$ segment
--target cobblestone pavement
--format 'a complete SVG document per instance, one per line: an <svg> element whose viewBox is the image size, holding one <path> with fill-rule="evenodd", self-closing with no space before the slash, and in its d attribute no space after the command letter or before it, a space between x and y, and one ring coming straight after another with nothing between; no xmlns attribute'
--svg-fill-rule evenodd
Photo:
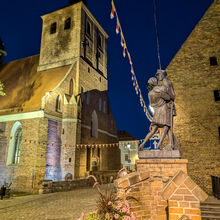
<svg viewBox="0 0 220 220"><path fill-rule="evenodd" d="M74 220L80 217L82 212L87 212L96 210L96 201L98 197L98 193L96 189L90 188L86 189L80 189L72 191L55 193L49 194L24 196L10 199L0 200L0 220L18 220L22 219L33 220L55 220L69 219Z"/></svg>

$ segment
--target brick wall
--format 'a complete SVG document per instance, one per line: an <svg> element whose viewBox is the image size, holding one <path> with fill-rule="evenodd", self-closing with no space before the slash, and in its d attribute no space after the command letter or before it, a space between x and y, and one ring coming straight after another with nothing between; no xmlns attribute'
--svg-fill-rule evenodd
<svg viewBox="0 0 220 220"><path fill-rule="evenodd" d="M176 95L176 102L177 115L174 119L174 131L181 146L182 157L188 159L188 172L195 182L201 186L204 190L210 194L212 190L211 181L211 175L220 176L220 147L218 126L220 126L220 103L215 101L214 96L214 90L220 90L220 76L219 58L220 51L219 38L220 34L219 30L220 16L219 18L220 8L220 1L214 1L214 2L197 25L176 55L167 68L168 75L173 84ZM211 67L209 58L215 56L218 60L218 65Z"/></svg>
<svg viewBox="0 0 220 220"><path fill-rule="evenodd" d="M72 59L79 56L80 40L81 20L81 4L75 4L70 6L51 13L46 15L42 16L43 23L42 30L41 45L40 56L40 60L38 70L42 71L43 70L65 65L72 63ZM66 18L71 18L71 25L70 29L64 30L64 26ZM57 23L56 33L50 35L51 24L55 22Z"/></svg>
<svg viewBox="0 0 220 220"><path fill-rule="evenodd" d="M201 220L201 217L200 202L205 200L208 196L187 174L181 171L179 171L169 182L164 188L162 192L162 195L164 199L168 201L168 207L169 219L177 220L181 218L182 216L186 216L188 219L197 220Z"/></svg>
<svg viewBox="0 0 220 220"><path fill-rule="evenodd" d="M169 219L179 219L185 215L188 219L201 219L200 206L200 201L204 201L207 197L207 195L199 186L195 184L187 174L187 160L183 159L146 159L146 160L137 160L137 171L128 174L114 181L118 191L118 196L123 199L134 197L135 199L129 199L131 210L135 215L137 220L151 219L154 220L166 220L169 215Z"/></svg>
<svg viewBox="0 0 220 220"><path fill-rule="evenodd" d="M47 135L47 119L34 119L20 120L22 128L22 137L21 148L20 163L16 165L6 165L7 161L9 144L10 139L10 135L12 127L16 121L6 122L5 136L8 141L4 141L4 145L1 149L2 156L0 164L1 176L1 184L4 180L9 183L12 182L12 189L18 191L25 191L34 192L38 191L38 182L44 178L45 170L46 149Z"/></svg>

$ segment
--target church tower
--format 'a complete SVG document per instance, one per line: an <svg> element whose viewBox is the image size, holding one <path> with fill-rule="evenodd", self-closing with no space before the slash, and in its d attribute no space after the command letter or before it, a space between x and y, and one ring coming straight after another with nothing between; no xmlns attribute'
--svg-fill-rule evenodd
<svg viewBox="0 0 220 220"><path fill-rule="evenodd" d="M74 0L76 1L71 1L69 6L51 13L42 16L43 23L42 32L40 55L40 59L39 64L38 71L42 71L71 64L80 58L81 58L92 68L98 72L102 76L107 77L107 44L106 40L108 37L106 33L89 11L85 5L86 1L78 1Z"/></svg>
<svg viewBox="0 0 220 220"><path fill-rule="evenodd" d="M68 146L75 146L82 143L82 137L85 132L84 130L88 130L88 126L82 124L83 119L82 106L84 95L93 90L97 90L101 92L107 91L107 40L108 36L101 26L86 7L86 1L73 0L69 1L70 5L66 7L42 16L43 23L42 28L42 33L40 54L38 72L49 71L56 68L57 70L66 66L69 70L65 77L64 81L65 87L71 87L71 92L66 91L60 94L62 100L62 115L61 124L57 123L57 133L61 126L62 133L60 136L62 144L61 152L56 152L57 156L54 161L59 161L54 168L55 180L65 179L67 174L74 177L82 176L86 171L86 152L81 151L80 153L74 150L76 149ZM48 172L46 172L46 178L51 176L49 174L52 167L48 166ZM51 120L51 129L55 126ZM88 118L93 115L88 114ZM49 154L47 158L51 158ZM57 76L50 76L52 78ZM60 177L58 173L62 174ZM59 164L61 169L59 170Z"/></svg>

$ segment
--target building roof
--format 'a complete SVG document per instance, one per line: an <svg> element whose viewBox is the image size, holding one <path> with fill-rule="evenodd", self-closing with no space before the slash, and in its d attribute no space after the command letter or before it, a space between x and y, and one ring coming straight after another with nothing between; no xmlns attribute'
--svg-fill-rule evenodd
<svg viewBox="0 0 220 220"><path fill-rule="evenodd" d="M41 72L37 72L37 68L39 63L39 55L35 55L27 58L17 60L4 64L0 65L0 80L4 85L4 91L6 94L6 96L0 96L0 115L8 114L12 113L21 112L28 112L38 110L41 108L41 100L45 93L51 91L56 88L66 74L70 66L69 65L62 67L56 68Z"/></svg>
<svg viewBox="0 0 220 220"><path fill-rule="evenodd" d="M119 141L123 141L134 140L138 140L136 138L131 135L126 131L124 130L120 130L122 131L118 131L118 137Z"/></svg>

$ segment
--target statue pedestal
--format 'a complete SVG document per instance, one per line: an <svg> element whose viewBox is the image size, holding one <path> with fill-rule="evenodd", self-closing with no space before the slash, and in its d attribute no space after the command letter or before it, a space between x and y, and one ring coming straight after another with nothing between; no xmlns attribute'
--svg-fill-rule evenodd
<svg viewBox="0 0 220 220"><path fill-rule="evenodd" d="M169 150L171 151L167 150L142 150L144 151L139 151L139 155L138 153L139 159L153 159L157 158L164 159L180 159L181 157L180 151L178 150Z"/></svg>

